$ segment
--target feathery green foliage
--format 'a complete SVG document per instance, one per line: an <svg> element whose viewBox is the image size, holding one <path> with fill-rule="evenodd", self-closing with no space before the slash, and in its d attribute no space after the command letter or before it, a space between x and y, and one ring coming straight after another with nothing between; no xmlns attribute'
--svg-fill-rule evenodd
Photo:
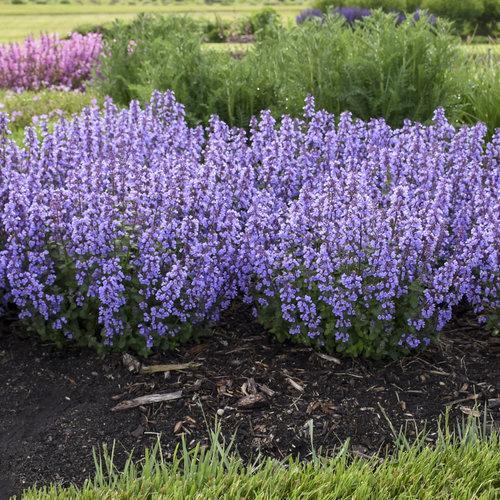
<svg viewBox="0 0 500 500"><path fill-rule="evenodd" d="M491 65L483 64L472 66L475 70L469 80L469 85L467 91L464 95L464 113L462 121L469 123L474 123L480 121L487 124L490 136L496 128L500 127L500 64L493 62Z"/></svg>
<svg viewBox="0 0 500 500"><path fill-rule="evenodd" d="M117 24L108 37L108 52L101 69L103 77L97 84L102 95L111 95L119 104L127 104L133 97L145 102L154 89L162 90L173 89L179 101L185 104L191 123L205 122L213 112L232 125L247 127L251 116L268 107L277 114L300 114L306 94L314 94L318 106L337 113L348 110L360 118L384 117L392 126L401 125L405 119L428 121L438 106L445 107L450 120L457 120L464 115L464 93L469 89L461 71L466 61L457 40L450 36L445 22L435 28L423 19L418 22L408 21L396 26L394 16L378 12L351 29L336 17L327 18L323 24L308 23L288 29L275 27L267 31L242 59L234 59L228 53L202 48L202 35L197 24L186 18L141 17L128 26Z"/></svg>
<svg viewBox="0 0 500 500"><path fill-rule="evenodd" d="M185 105L190 119L192 123L209 118L210 111L211 96L218 83L217 71L223 60L230 58L229 54L213 51L201 51L202 32L198 23L191 18L174 16L166 17L140 15L131 23L116 22L109 31L105 56L101 68L102 79L98 80L98 89L102 95L110 95L117 103L126 105L134 98L146 102L154 90L174 89L177 99Z"/></svg>

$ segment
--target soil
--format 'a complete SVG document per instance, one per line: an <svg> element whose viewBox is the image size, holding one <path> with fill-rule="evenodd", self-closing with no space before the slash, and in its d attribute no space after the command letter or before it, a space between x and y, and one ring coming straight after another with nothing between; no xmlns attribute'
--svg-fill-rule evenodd
<svg viewBox="0 0 500 500"><path fill-rule="evenodd" d="M164 452L170 455L183 434L189 443L207 442L209 429L218 417L224 436L236 435L237 450L246 459L254 458L259 454L281 458L291 454L307 459L311 450L311 425L314 447L330 454L349 437L353 453L365 456L390 449L394 441L390 423L397 429L406 427L410 436L426 427L434 437L438 417L449 407L452 421L488 408L496 425L500 422L498 343L466 317L458 321L443 335L439 344L420 354L389 363L360 360L323 358L311 349L277 343L252 321L246 309L236 308L202 343L186 345L173 352L155 355L143 363L150 365L169 363L197 363L187 369L147 374L129 371L120 353L101 358L91 351L72 348L61 350L24 335L16 323L0 325L0 500L21 492L26 487L54 482L80 484L94 472L92 449L116 441L117 463L122 464L126 454L135 449L138 456L145 447L153 445L160 434ZM180 391L183 397L173 401L141 405L130 409L113 411L114 407L124 401L155 393L170 393Z"/></svg>

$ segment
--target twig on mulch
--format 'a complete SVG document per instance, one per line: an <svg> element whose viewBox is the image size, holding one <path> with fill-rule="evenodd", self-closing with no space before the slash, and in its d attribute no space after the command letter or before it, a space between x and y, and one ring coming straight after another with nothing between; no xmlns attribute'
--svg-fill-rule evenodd
<svg viewBox="0 0 500 500"><path fill-rule="evenodd" d="M201 366L201 364L192 362L184 363L161 364L148 366L144 365L133 356L127 353L124 353L122 359L122 361L125 367L131 372L149 374L161 372L178 371L189 369L193 369Z"/></svg>
<svg viewBox="0 0 500 500"><path fill-rule="evenodd" d="M289 384L295 389L301 392L304 392L304 387L295 381L291 378L287 377L286 379Z"/></svg>
<svg viewBox="0 0 500 500"><path fill-rule="evenodd" d="M317 352L316 355L321 358L327 361L329 361L339 365L341 364L341 362L338 358L319 352Z"/></svg>
<svg viewBox="0 0 500 500"><path fill-rule="evenodd" d="M177 371L189 369L193 369L201 366L200 363L187 362L189 363L167 364L163 364L147 366L142 366L140 372L146 374L156 373L158 372Z"/></svg>
<svg viewBox="0 0 500 500"><path fill-rule="evenodd" d="M132 400L127 400L120 403L111 409L115 411L127 410L135 407L154 403L170 401L176 400L182 398L182 391L176 391L176 392L161 394L152 394L139 397Z"/></svg>
<svg viewBox="0 0 500 500"><path fill-rule="evenodd" d="M465 398L459 399L446 403L446 406L450 406L465 402L479 399L480 395L481 394L471 394Z"/></svg>
<svg viewBox="0 0 500 500"><path fill-rule="evenodd" d="M332 372L331 375L342 376L347 376L361 379L365 378L363 376L347 372Z"/></svg>
<svg viewBox="0 0 500 500"><path fill-rule="evenodd" d="M264 384L258 384L258 387L261 391L262 392L266 394L267 396L272 397L276 394L276 392Z"/></svg>

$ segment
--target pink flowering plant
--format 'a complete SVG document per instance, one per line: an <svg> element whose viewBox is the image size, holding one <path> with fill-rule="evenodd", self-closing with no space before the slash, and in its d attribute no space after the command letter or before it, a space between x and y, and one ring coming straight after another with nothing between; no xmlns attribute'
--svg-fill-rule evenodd
<svg viewBox="0 0 500 500"><path fill-rule="evenodd" d="M29 37L22 44L12 43L0 45L0 88L12 89L17 91L26 90L36 90L44 88L80 89L90 77L97 66L103 44L101 35L96 33L90 33L86 35L72 33L68 39L60 39L57 34L46 34L37 39Z"/></svg>
<svg viewBox="0 0 500 500"><path fill-rule="evenodd" d="M118 109L112 102L87 108L71 121L61 119L50 134L42 122L40 136L28 127L23 148L10 141L7 115L0 113L0 290L3 305L11 303L28 326L46 338L62 343L67 340L96 347L131 348L144 355L154 346L164 349L206 330L238 296L253 305L257 319L280 340L290 339L328 350L371 357L396 356L428 345L452 317L454 307L465 302L495 329L498 323L499 160L500 132L486 145L484 125L454 129L438 109L430 126L407 122L402 128L391 128L383 120L359 121L344 113L337 122L331 114L316 110L310 97L301 120L283 116L278 123L268 111L252 122L249 134L214 117L206 128L187 126L184 110L171 93L155 93L144 110L135 101L126 109Z"/></svg>

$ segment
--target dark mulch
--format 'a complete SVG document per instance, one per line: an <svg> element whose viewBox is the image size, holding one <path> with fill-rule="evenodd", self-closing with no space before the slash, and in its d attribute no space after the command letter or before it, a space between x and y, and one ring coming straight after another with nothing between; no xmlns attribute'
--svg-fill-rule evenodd
<svg viewBox="0 0 500 500"><path fill-rule="evenodd" d="M397 429L407 424L410 435L425 425L434 429L439 415L450 405L452 420L470 414L475 404L490 405L494 418L498 420L498 355L492 347L492 338L465 318L455 323L438 345L420 355L389 363L342 359L340 364L320 357L310 349L276 343L239 308L208 338L164 355L156 355L146 363L197 362L199 368L146 375L129 372L117 353L100 360L93 352L70 349L62 351L31 338L25 338L14 324L0 329L0 499L19 493L27 486L55 481L65 484L72 482L79 484L93 472L92 448L117 440L118 462L134 447L138 454L144 446L152 445L160 432L165 452L171 452L183 432L189 442L207 442L207 425L212 426L218 413L224 435L237 434L237 448L244 457L255 457L259 452L280 458L291 454L307 457L310 451L309 420L313 422L314 446L328 453L349 437L356 453L368 455L391 446L393 439L384 411ZM111 411L121 401L152 393L173 392L182 389L184 397L174 402L153 404L123 411Z"/></svg>

